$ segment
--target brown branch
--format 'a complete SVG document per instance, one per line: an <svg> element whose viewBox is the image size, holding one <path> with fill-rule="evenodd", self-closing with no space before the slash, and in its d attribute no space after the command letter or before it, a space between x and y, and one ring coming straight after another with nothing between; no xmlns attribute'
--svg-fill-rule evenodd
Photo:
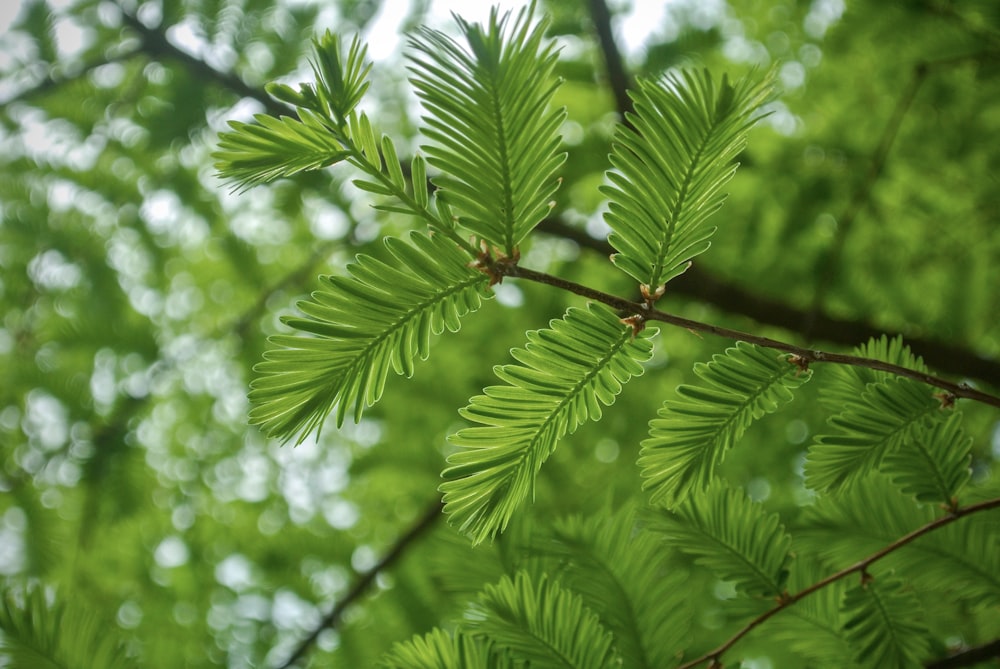
<svg viewBox="0 0 1000 669"><path fill-rule="evenodd" d="M712 305L726 312L749 317L760 323L775 326L805 336L804 325L808 315L806 311L781 301L748 291L740 285L729 283L693 265L688 271L671 281L668 287L670 295L683 295ZM977 379L1000 388L1000 361L985 358L966 348L939 340L906 336L906 343L931 366L943 372L971 379ZM841 319L818 311L813 324L816 338L833 343L853 346L883 334L892 337L902 333L878 327L864 320ZM616 250L604 240L595 239L584 232L555 219L544 220L538 230L565 238L603 255L611 254Z"/></svg>
<svg viewBox="0 0 1000 669"><path fill-rule="evenodd" d="M705 662L711 662L713 667L717 665L722 655L747 634L781 611L810 595L837 581L841 580L854 573L865 573L872 564L919 538L927 534L952 523L963 517L979 512L1000 508L1000 497L954 509L947 514L912 531L858 562L833 574L792 595L783 597L775 606L752 620L718 647L699 657L683 664L677 669L692 669Z"/></svg>
<svg viewBox="0 0 1000 669"><path fill-rule="evenodd" d="M914 379L929 385L943 389L953 398L965 398L1000 408L1000 398L972 388L964 384L957 384L935 376L900 366L873 359L812 349L730 328L710 324L685 318L650 308L648 305L616 296L541 272L508 263L497 263L490 269L499 275L524 279L553 286L605 304L630 316L637 315L643 320L665 322L691 331L708 333L735 340L741 340L761 346L793 354L799 358L799 363L807 365L812 362L822 362L862 367L883 371Z"/></svg>
<svg viewBox="0 0 1000 669"><path fill-rule="evenodd" d="M309 651L321 633L326 629L336 627L346 609L362 597L372 585L379 574L385 571L401 558L409 546L434 526L442 514L442 503L436 499L406 532L400 536L378 563L360 575L351 588L336 604L306 638L304 638L278 669L290 669Z"/></svg>

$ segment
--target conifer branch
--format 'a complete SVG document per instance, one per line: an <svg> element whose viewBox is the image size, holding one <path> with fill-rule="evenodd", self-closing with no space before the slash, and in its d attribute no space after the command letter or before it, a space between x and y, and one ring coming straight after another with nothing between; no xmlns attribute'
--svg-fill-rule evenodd
<svg viewBox="0 0 1000 669"><path fill-rule="evenodd" d="M442 516L442 503L436 499L405 533L401 535L377 563L368 570L360 574L351 588L334 606L320 622L298 645L283 663L277 666L277 669L289 669L297 664L311 648L323 631L328 628L336 628L347 608L361 598L376 580L377 576L397 562L405 553L412 543L429 531Z"/></svg>
<svg viewBox="0 0 1000 669"><path fill-rule="evenodd" d="M957 398L964 398L1000 408L1000 397L977 390L963 383L957 384L936 376L870 358L812 349L730 328L706 323L685 318L651 308L646 304L619 297L557 277L513 264L497 263L493 268L499 275L520 278L549 285L603 303L622 312L622 316L641 320L662 322L696 332L703 332L738 341L742 341L789 353L795 356L794 363L804 368L814 362L820 362L863 367L907 377L944 390L947 394L941 399L944 405L950 404Z"/></svg>
<svg viewBox="0 0 1000 669"><path fill-rule="evenodd" d="M865 575L871 565L919 538L967 516L980 512L1000 508L1000 497L954 509L942 516L912 531L850 566L838 571L792 595L783 595L775 606L752 620L718 647L693 660L680 665L679 669L692 669L706 662L712 667L720 667L720 657L746 635L772 617L801 600L833 583L856 573ZM944 665L948 666L964 666L962 665Z"/></svg>
<svg viewBox="0 0 1000 669"><path fill-rule="evenodd" d="M809 314L792 306L746 290L742 287L726 283L713 275L694 267L672 281L673 292L683 293L732 313L741 315L794 332L805 334L804 325L809 318L817 335L825 340L845 344L853 344L883 333L894 334L865 321L847 321L834 318L822 310ZM273 115L294 115L294 111L265 94L263 90L251 87L234 75L214 69L203 61L179 49L169 42L161 28L149 28L128 13L123 13L124 22L143 37L143 51L154 57L168 57L179 62L207 80L211 80L241 96L256 100ZM996 384L1000 383L1000 362L980 358L971 350L934 341L920 341L916 338L907 338L908 343L930 363L939 369ZM615 250L605 241L594 239L555 219L547 219L539 226L538 230L568 239L607 256ZM996 53L988 51L961 57L962 60L985 59ZM288 280L278 280L281 286L296 282L300 275L297 269L289 273ZM402 172L409 177L409 164L401 163ZM605 48L617 47L611 41Z"/></svg>

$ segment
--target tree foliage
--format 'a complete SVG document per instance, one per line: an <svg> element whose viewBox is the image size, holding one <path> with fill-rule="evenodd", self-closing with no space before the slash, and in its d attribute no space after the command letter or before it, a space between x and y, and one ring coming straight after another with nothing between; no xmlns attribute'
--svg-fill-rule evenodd
<svg viewBox="0 0 1000 669"><path fill-rule="evenodd" d="M1000 116L1000 16L987 4L908 3L900 6L730 2L716 14L697 3L669 3L665 26L623 62L605 3L541 3L438 24L425 3L414 3L397 54L380 62L379 3L343 1L329 11L303 3L48 3L25 1L1 45L28 54L0 62L9 97L2 110L0 352L3 356L0 666L420 667L696 667L761 661L772 666L863 667L972 666L996 652L1000 573L996 460L1000 262L993 136Z"/></svg>

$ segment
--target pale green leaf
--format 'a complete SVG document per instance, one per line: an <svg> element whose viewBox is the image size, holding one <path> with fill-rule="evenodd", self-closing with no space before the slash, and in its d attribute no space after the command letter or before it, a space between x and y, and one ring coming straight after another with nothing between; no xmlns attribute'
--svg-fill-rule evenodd
<svg viewBox="0 0 1000 669"><path fill-rule="evenodd" d="M550 322L551 328L529 332L527 346L511 351L519 363L495 367L496 375L508 385L490 386L461 411L462 415L480 426L462 429L449 440L461 449L449 457L441 489L450 520L478 542L501 533L517 506L533 494L534 477L562 437L573 432L583 421L600 419L603 407L612 404L625 382L643 372L642 364L651 356L653 327L637 334L606 307L592 304L586 309L569 308L564 318Z"/></svg>
<svg viewBox="0 0 1000 669"><path fill-rule="evenodd" d="M612 230L608 240L619 251L613 257L614 264L652 291L687 270L691 258L707 250L713 229L705 223L722 205L726 195L721 190L735 173L734 157L745 147L747 131L755 123L757 110L769 97L770 77L761 81L748 77L733 85L725 77L718 87L707 73L684 71L655 80L638 80L638 90L631 92L636 112L627 117L632 127L620 125L615 135L611 161L615 170L606 174L611 184L600 189L609 199L609 209L604 218Z"/></svg>
<svg viewBox="0 0 1000 669"><path fill-rule="evenodd" d="M350 410L358 421L365 407L373 405L379 398L390 370L406 376L412 375L415 361L428 358L431 338L445 330L458 331L460 317L479 308L489 280L485 274L468 267L464 253L443 237L411 233L408 243L390 237L384 240L389 253L385 262L362 254L347 269L350 276L323 277L324 288L297 305L306 317L284 319L287 324L305 335L276 335L271 338L272 347L265 355L265 361L254 367L258 375L251 384L252 420L270 435L286 440L298 435L299 442L322 425L329 413L337 407L336 420L339 427Z"/></svg>
<svg viewBox="0 0 1000 669"><path fill-rule="evenodd" d="M776 410L793 398L791 391L809 380L811 372L801 370L790 362L787 355L739 341L723 355L715 355L710 363L695 365L695 373L707 384L703 386L682 385L676 390L682 399L666 401L655 419L650 422L650 437L642 442L642 450L638 463L645 479L644 488L652 490L652 500L672 503L682 499L693 489L705 487L711 482L728 449L738 441L752 422Z"/></svg>
<svg viewBox="0 0 1000 669"><path fill-rule="evenodd" d="M532 7L522 9L512 21L510 12L501 15L494 8L485 27L458 19L465 45L438 31L423 27L411 42L415 52L410 55L412 80L426 112L424 135L433 142L423 147L429 162L443 172L433 180L441 196L454 210L461 224L511 257L520 241L549 213L551 200L559 184L556 172L565 159L558 132L565 112L548 108L557 84L552 74L557 54L553 45L544 41L545 20L532 25Z"/></svg>

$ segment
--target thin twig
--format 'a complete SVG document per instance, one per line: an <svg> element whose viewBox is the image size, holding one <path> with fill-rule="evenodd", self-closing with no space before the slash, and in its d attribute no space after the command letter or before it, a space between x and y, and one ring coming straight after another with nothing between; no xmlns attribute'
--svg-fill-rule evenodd
<svg viewBox="0 0 1000 669"><path fill-rule="evenodd" d="M841 216L837 220L836 235L828 252L817 269L818 279L812 303L804 329L807 339L815 329L817 319L831 285L838 273L838 267L849 234L856 219L870 203L874 186L883 173L888 156L897 137L904 118L910 109L919 90L932 71L976 61L991 56L991 51L980 51L914 64L908 85L900 94L870 159L868 170Z"/></svg>
<svg viewBox="0 0 1000 669"><path fill-rule="evenodd" d="M442 503L436 499L406 532L400 536L378 563L360 575L352 587L312 631L309 635L302 640L296 648L282 664L278 665L277 669L290 669L309 651L321 633L326 629L336 627L346 609L364 595L374 582L377 576L385 571L401 558L410 545L434 526L442 514Z"/></svg>
<svg viewBox="0 0 1000 669"><path fill-rule="evenodd" d="M874 186L883 171L887 157L897 135L903 119L911 106L916 94L927 76L929 69L925 66L919 65L914 68L908 85L900 95L870 160L869 167L861 183L855 191L844 212L837 221L836 235L826 256L821 260L817 269L818 278L812 303L805 326L807 336L813 331L816 317L824 302L830 286L837 275L838 266L849 234L857 217L869 203Z"/></svg>
<svg viewBox="0 0 1000 669"><path fill-rule="evenodd" d="M965 398L1000 408L1000 398L962 384L957 384L935 376L900 366L873 359L812 349L730 328L710 324L685 318L650 308L644 304L616 296L554 276L512 264L498 263L495 269L499 274L550 285L600 302L621 311L630 316L636 315L647 321L665 322L691 331L708 333L735 340L739 340L765 347L793 354L799 358L798 363L824 362L861 367L887 372L914 379L946 391L954 398Z"/></svg>
<svg viewBox="0 0 1000 669"><path fill-rule="evenodd" d="M952 523L963 517L991 509L1000 508L1000 497L955 509L947 514L912 531L865 558L815 583L793 595L783 597L775 606L752 620L718 647L699 657L683 664L677 669L692 669L705 662L717 664L722 655L751 631L778 613L806 597L854 573L865 573L871 565L906 545L927 534Z"/></svg>

